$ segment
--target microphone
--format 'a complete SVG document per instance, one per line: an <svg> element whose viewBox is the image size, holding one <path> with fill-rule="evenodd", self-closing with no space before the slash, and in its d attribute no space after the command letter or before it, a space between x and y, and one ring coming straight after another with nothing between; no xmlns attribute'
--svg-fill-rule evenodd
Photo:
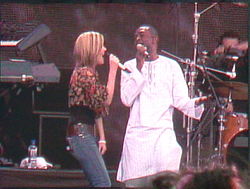
<svg viewBox="0 0 250 189"><path fill-rule="evenodd" d="M118 66L119 68L124 71L128 73L131 73L131 71L121 63L119 61ZM111 54L112 53L106 52L107 56L110 56Z"/></svg>
<svg viewBox="0 0 250 189"><path fill-rule="evenodd" d="M119 61L118 66L119 68L124 71L128 73L130 73L132 72L121 63Z"/></svg>
<svg viewBox="0 0 250 189"><path fill-rule="evenodd" d="M147 47L142 44L140 44L140 43L136 45L136 49L141 52L144 51L144 56L147 58L149 58L149 53L147 51Z"/></svg>

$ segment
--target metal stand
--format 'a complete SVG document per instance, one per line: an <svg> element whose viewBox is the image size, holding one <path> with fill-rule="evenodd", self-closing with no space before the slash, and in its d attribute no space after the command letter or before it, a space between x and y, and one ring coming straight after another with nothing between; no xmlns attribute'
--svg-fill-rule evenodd
<svg viewBox="0 0 250 189"><path fill-rule="evenodd" d="M224 124L226 120L225 119L225 106L223 105L221 105L220 113L218 117L219 127L219 131L218 146L218 157L219 163L222 163L223 165L223 160L224 158L222 156L222 132L223 132L225 128Z"/></svg>
<svg viewBox="0 0 250 189"><path fill-rule="evenodd" d="M211 106L204 117L203 118L203 119L199 124L197 127L198 128L194 134L192 140L191 139L191 144L192 146L194 142L198 137L197 144L197 168L200 168L201 164L201 150L202 134L202 130L207 127L207 125L211 124L211 123L214 119L214 118L218 116L219 112L220 111L215 112L212 117L209 118L209 121L207 121L208 117L211 116L211 112L214 112L215 107L213 106ZM212 148L214 147L211 144Z"/></svg>
<svg viewBox="0 0 250 189"><path fill-rule="evenodd" d="M211 88L213 96L215 99L216 105L219 109L212 118L211 120L215 120L213 119L218 116L218 122L220 123L219 128L218 148L218 155L217 153L214 157L214 159L216 158L217 163L223 164L224 163L223 159L224 160L222 152L222 133L225 127L224 128L225 118L225 112L226 114L225 108L227 105L227 103L220 102L218 96L217 96L214 88L208 75L207 70L204 64L205 62L205 58L202 58L201 61L203 69L203 74L204 72L205 77L209 84L210 89ZM204 128L203 122L208 115L209 114L205 115L203 120L200 123L197 130L192 139L191 144L192 146L192 144L198 135L198 160L197 165L199 169L200 165L200 151L201 135L202 125ZM232 101L231 100L231 93L230 93L228 98L228 102ZM211 107L209 108L213 108L215 107Z"/></svg>
<svg viewBox="0 0 250 189"><path fill-rule="evenodd" d="M190 65L190 71L188 84L189 90L189 94L190 98L193 98L195 95L194 87L195 83L196 75L196 64L197 60L198 44L198 28L199 20L200 16L208 10L215 6L218 3L214 3L210 6L201 12L199 14L198 9L198 4L199 3L195 2L194 25L194 33L192 37L193 37L194 44L193 59L193 60ZM186 129L187 129L187 145L186 143L187 151L186 162L187 166L192 166L193 157L192 156L192 149L191 140L193 129L193 119L189 117L188 117Z"/></svg>

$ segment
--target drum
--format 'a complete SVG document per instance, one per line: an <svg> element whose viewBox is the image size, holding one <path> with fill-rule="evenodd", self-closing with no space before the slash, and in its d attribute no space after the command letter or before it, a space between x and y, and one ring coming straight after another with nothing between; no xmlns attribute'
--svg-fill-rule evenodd
<svg viewBox="0 0 250 189"><path fill-rule="evenodd" d="M222 133L222 151L225 158L226 158L228 149L228 146L233 139L240 133L244 132L248 130L248 119L247 114L241 113L234 113L227 116L226 117L225 128L223 132Z"/></svg>

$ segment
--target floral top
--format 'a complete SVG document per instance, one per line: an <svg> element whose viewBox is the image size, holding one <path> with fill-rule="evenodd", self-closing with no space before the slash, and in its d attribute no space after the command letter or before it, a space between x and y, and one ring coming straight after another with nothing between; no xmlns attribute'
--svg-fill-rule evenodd
<svg viewBox="0 0 250 189"><path fill-rule="evenodd" d="M79 68L76 68L73 73L71 77L70 83L69 94L69 106L70 108L75 107L87 107L95 112L97 118L98 117L106 115L107 115L108 111L108 107L103 103L106 101L108 93L105 85L100 84L100 83L97 71L94 75L94 73L90 71L87 67L83 67Z"/></svg>

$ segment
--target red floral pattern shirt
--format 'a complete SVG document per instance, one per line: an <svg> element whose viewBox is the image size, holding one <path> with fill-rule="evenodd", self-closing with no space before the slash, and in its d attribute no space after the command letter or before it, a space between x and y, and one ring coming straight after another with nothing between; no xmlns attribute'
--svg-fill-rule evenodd
<svg viewBox="0 0 250 189"><path fill-rule="evenodd" d="M93 73L86 67L82 67L74 70L71 77L69 91L69 107L78 106L86 106L88 107L95 112L97 117L107 115L108 111L108 107L103 103L106 101L108 93L107 92L106 86L101 84L99 80L99 77L97 72Z"/></svg>

